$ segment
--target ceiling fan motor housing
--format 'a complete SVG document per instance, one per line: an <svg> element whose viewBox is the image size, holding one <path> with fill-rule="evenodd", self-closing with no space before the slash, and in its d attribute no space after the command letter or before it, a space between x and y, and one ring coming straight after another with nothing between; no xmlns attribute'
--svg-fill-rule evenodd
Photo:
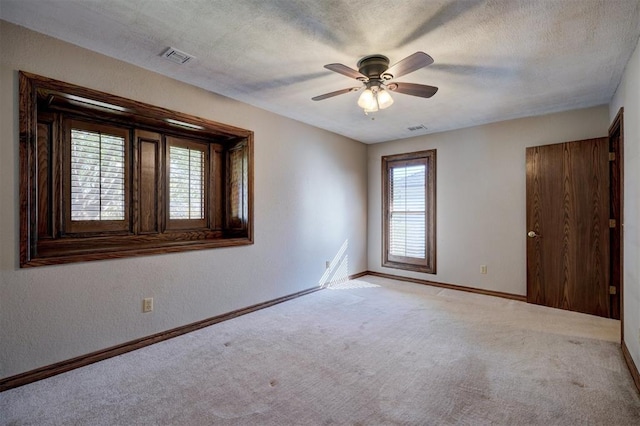
<svg viewBox="0 0 640 426"><path fill-rule="evenodd" d="M377 54L375 55L370 55L363 58L357 63L358 71L362 74L366 76L370 79L380 79L382 74L389 68L389 59L385 56Z"/></svg>

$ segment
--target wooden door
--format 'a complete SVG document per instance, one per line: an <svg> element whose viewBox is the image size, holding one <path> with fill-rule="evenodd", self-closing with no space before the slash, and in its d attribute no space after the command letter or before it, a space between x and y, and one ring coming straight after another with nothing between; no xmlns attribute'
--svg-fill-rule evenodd
<svg viewBox="0 0 640 426"><path fill-rule="evenodd" d="M594 139L528 148L526 152L527 256L527 301L532 303L607 317L610 317L609 292L610 233L609 228L609 138Z"/></svg>

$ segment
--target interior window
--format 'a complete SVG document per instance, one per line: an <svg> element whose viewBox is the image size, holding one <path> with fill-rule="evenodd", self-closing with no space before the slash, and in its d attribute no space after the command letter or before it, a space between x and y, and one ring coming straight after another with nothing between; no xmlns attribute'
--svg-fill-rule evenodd
<svg viewBox="0 0 640 426"><path fill-rule="evenodd" d="M435 273L435 150L414 153L388 156L383 157L383 215L384 221L383 266L431 273Z"/></svg>
<svg viewBox="0 0 640 426"><path fill-rule="evenodd" d="M38 76L20 72L21 239L20 256L22 267L248 244L253 244L253 132L214 122Z"/></svg>

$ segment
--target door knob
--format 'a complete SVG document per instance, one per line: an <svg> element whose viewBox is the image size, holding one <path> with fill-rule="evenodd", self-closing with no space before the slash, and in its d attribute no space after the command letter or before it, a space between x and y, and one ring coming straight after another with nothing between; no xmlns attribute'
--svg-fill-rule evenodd
<svg viewBox="0 0 640 426"><path fill-rule="evenodd" d="M539 237L539 233L538 235L535 231L529 231L527 235L528 235L528 237L532 238Z"/></svg>

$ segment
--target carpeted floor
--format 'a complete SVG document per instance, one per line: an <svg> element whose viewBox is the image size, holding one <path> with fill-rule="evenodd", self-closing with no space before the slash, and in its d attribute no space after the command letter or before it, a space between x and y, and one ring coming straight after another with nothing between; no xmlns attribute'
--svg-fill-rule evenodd
<svg viewBox="0 0 640 426"><path fill-rule="evenodd" d="M577 313L562 311L508 300L372 277L364 277L114 358L0 394L0 424L11 425L418 425L453 424L640 425L640 400L619 349L619 322Z"/></svg>

